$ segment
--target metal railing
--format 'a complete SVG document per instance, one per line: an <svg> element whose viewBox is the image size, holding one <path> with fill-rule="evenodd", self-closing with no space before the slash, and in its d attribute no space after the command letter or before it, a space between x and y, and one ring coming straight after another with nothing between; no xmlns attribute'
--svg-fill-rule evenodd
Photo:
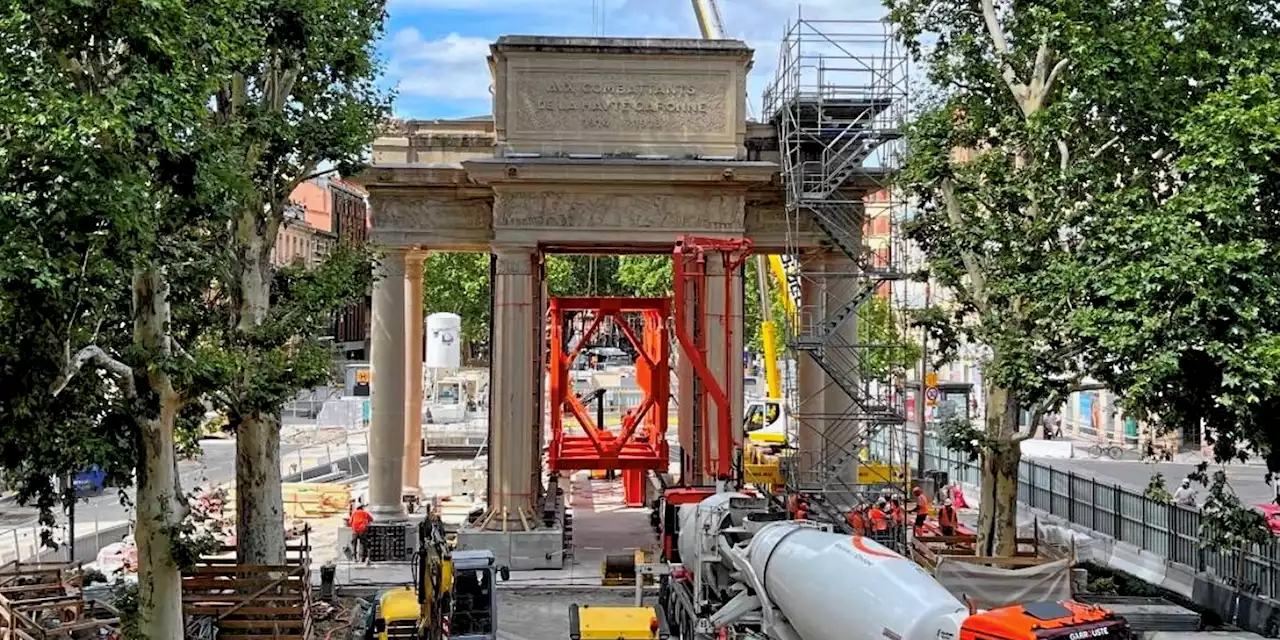
<svg viewBox="0 0 1280 640"><path fill-rule="evenodd" d="M1199 535L1201 516L1198 510L1148 498L1140 492L1115 484L1110 484L1030 460L1020 462L1018 498L1021 503L1195 570L1208 573L1223 582L1251 594L1280 600L1280 542L1233 551L1222 552L1201 548ZM950 482L981 485L981 469L966 453L953 451L942 446L935 435L927 434L925 445L925 462L927 469L945 472ZM901 454L895 451L891 454L884 434L872 438L871 456L897 460ZM914 459L917 449L914 444L907 444L908 459Z"/></svg>

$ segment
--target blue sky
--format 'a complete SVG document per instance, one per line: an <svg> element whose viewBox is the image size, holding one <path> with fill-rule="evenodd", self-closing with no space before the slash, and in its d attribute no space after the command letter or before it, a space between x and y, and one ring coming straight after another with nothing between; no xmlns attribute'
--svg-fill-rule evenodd
<svg viewBox="0 0 1280 640"><path fill-rule="evenodd" d="M379 47L387 63L387 79L398 89L396 116L415 119L452 118L490 113L490 79L485 60L489 44L502 35L536 35L644 37L700 37L689 0L390 0L387 36ZM864 20L881 18L883 10L877 0L718 0L728 37L743 39L757 51L749 86L752 109L759 111L761 89L774 78L779 42L786 27L801 10L806 19Z"/></svg>

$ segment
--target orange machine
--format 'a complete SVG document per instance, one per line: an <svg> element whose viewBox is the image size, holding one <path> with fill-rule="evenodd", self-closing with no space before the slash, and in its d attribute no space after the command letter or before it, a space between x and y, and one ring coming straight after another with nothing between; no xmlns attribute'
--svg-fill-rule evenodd
<svg viewBox="0 0 1280 640"><path fill-rule="evenodd" d="M1072 601L1031 603L1000 608L972 615L963 622L959 640L1131 640L1132 634L1127 622L1112 612L1099 606Z"/></svg>

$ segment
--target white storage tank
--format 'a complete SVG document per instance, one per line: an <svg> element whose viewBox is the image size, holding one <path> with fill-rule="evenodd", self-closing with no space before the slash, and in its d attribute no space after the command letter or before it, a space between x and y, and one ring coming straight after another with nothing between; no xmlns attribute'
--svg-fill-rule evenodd
<svg viewBox="0 0 1280 640"><path fill-rule="evenodd" d="M827 532L780 521L763 527L752 537L747 548L748 560L770 599L782 611L793 628L805 639L878 640L893 636L906 640L934 640L959 637L960 627L969 614L967 608L916 563L867 538Z"/></svg>
<svg viewBox="0 0 1280 640"><path fill-rule="evenodd" d="M461 319L459 315L445 312L429 314L426 319L425 337L426 349L425 366L430 368L443 369L458 369L461 365Z"/></svg>

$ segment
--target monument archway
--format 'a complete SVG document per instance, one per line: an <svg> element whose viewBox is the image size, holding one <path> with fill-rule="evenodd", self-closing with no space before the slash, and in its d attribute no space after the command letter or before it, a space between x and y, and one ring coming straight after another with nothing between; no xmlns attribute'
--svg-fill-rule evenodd
<svg viewBox="0 0 1280 640"><path fill-rule="evenodd" d="M370 509L385 522L402 518L402 484L412 484L421 426L417 413L405 408L421 406L422 277L422 262L428 251L481 251L493 255L488 513L468 545L495 549L500 562L514 569L560 567L560 531L545 524L541 483L544 306L540 281L542 252L669 252L680 235L750 239L758 252L821 248L822 230L787 220L777 160L777 138L772 126L747 122L745 86L753 52L742 42L729 40L558 38L516 36L499 38L488 57L494 80L494 121L400 122L375 144L373 166L358 179L371 196L372 240L383 253L373 294L372 365L374 377L370 442ZM743 371L713 371L736 404L731 421L741 426ZM712 314L741 325L741 293L708 302Z"/></svg>

